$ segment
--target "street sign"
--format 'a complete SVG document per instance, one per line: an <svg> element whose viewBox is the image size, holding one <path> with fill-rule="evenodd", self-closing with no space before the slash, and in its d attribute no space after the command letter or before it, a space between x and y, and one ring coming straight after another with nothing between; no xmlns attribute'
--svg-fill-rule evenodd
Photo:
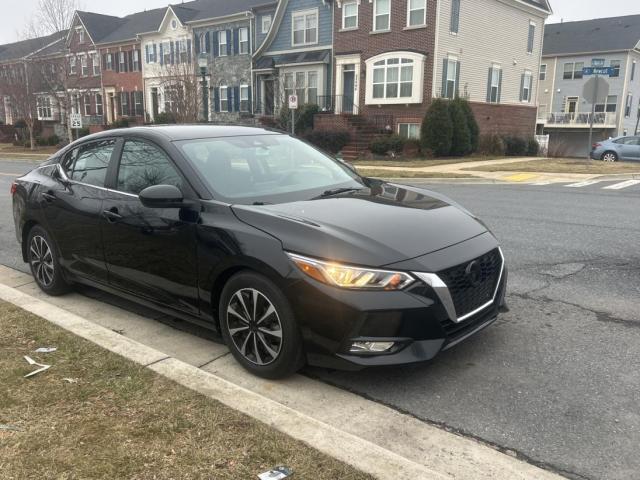
<svg viewBox="0 0 640 480"><path fill-rule="evenodd" d="M592 105L604 103L609 93L610 88L609 83L605 78L597 76L589 79L584 85L582 94L582 98Z"/></svg>
<svg viewBox="0 0 640 480"><path fill-rule="evenodd" d="M77 113L71 113L70 116L71 128L74 129L82 129L83 127L82 118L81 114Z"/></svg>
<svg viewBox="0 0 640 480"><path fill-rule="evenodd" d="M298 109L298 96L294 94L295 95L289 95L288 101L289 105L289 109L296 110L294 109Z"/></svg>
<svg viewBox="0 0 640 480"><path fill-rule="evenodd" d="M583 76L599 75L612 77L615 73L615 69L612 67L583 67Z"/></svg>

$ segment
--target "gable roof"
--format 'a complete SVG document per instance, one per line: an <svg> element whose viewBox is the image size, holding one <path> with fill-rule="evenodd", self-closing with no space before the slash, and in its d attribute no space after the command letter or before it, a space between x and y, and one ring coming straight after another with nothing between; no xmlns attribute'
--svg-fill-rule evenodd
<svg viewBox="0 0 640 480"><path fill-rule="evenodd" d="M166 13L167 7L160 8L136 13L123 18L123 21L118 28L114 30L97 42L100 44L123 42L129 40L134 40L138 34L146 33L156 31L159 27Z"/></svg>
<svg viewBox="0 0 640 480"><path fill-rule="evenodd" d="M180 18L183 23L188 22L195 22L212 19L230 16L236 14L250 11L254 8L269 4L274 3L274 0L193 0L193 1L171 6L179 17L178 11L184 11L189 17L184 19ZM194 12L191 15L187 11Z"/></svg>
<svg viewBox="0 0 640 480"><path fill-rule="evenodd" d="M640 15L627 16L606 18L546 25L543 49L543 56L597 52L633 50L640 40Z"/></svg>
<svg viewBox="0 0 640 480"><path fill-rule="evenodd" d="M551 14L552 10L548 0L522 0L523 2L544 10Z"/></svg>
<svg viewBox="0 0 640 480"><path fill-rule="evenodd" d="M5 62L19 60L48 47L58 41L66 37L68 31L62 31L47 36L35 38L9 44L0 45L0 62Z"/></svg>
<svg viewBox="0 0 640 480"><path fill-rule="evenodd" d="M118 17L90 12L80 11L76 11L76 14L87 31L93 43L98 43L110 33L119 28L125 21L124 19Z"/></svg>

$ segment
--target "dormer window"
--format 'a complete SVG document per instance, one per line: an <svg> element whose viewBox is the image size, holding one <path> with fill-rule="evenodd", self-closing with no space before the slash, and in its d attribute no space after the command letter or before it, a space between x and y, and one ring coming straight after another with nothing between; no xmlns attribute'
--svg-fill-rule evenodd
<svg viewBox="0 0 640 480"><path fill-rule="evenodd" d="M85 42L85 33L83 29L81 28L77 29L78 39L79 44L84 44Z"/></svg>

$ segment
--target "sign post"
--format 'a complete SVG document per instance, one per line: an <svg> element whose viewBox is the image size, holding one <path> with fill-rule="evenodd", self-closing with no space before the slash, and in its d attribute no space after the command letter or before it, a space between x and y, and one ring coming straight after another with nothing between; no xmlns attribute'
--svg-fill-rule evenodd
<svg viewBox="0 0 640 480"><path fill-rule="evenodd" d="M583 76L593 76L595 77L586 82L583 91L583 97L592 103L590 119L589 142L587 152L588 160L591 160L591 151L593 143L593 129L594 125L596 104L602 96L607 97L609 92L609 86L608 82L600 77L601 75L610 77L614 75L614 67L604 67L604 60L598 59L593 59L591 67L583 67Z"/></svg>
<svg viewBox="0 0 640 480"><path fill-rule="evenodd" d="M291 127L292 135L295 135L295 113L298 108L298 96L294 94L293 95L289 95L288 100L289 108L291 111Z"/></svg>

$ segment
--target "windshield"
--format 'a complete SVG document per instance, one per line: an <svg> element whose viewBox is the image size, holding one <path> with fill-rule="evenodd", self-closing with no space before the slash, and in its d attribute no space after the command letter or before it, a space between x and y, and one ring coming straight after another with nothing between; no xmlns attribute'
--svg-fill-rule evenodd
<svg viewBox="0 0 640 480"><path fill-rule="evenodd" d="M176 142L186 157L211 189L217 199L235 203L247 204L258 203L279 203L311 199L321 195L326 191L345 188L362 189L364 186L361 178L344 165L303 142L286 135L258 135L189 140Z"/></svg>

